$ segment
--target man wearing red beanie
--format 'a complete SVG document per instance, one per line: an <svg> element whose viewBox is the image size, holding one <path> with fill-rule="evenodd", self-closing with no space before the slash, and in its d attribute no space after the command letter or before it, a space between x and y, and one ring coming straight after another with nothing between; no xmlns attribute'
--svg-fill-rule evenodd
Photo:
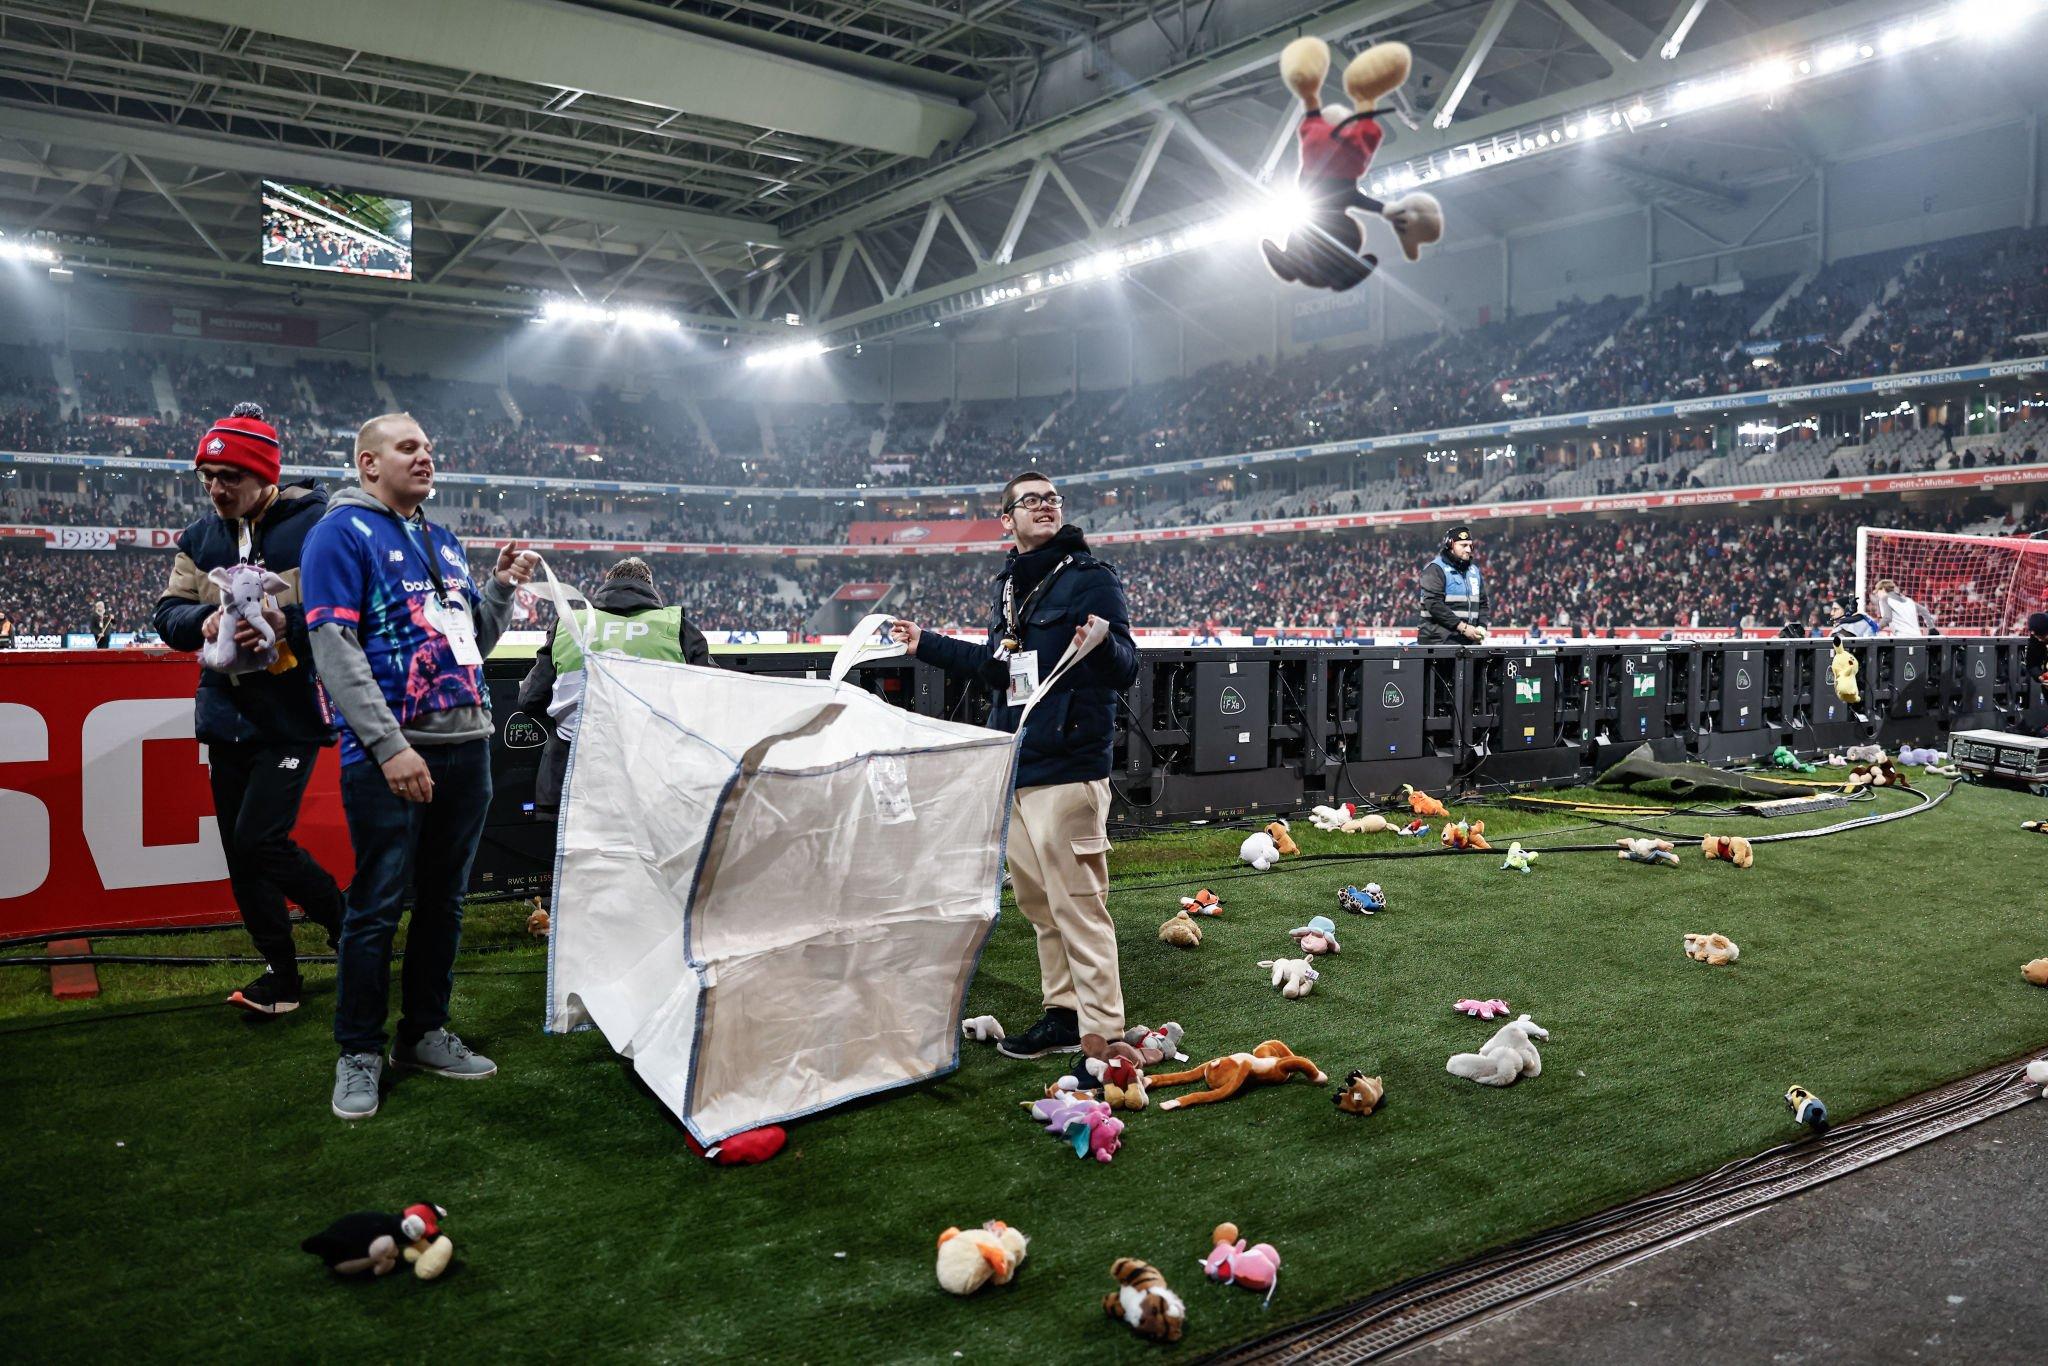
<svg viewBox="0 0 2048 1366"><path fill-rule="evenodd" d="M213 509L182 532L169 582L152 615L157 632L175 649L197 650L220 630L219 591L208 571L243 562L260 563L288 585L264 611L283 646L273 670L232 677L202 668L195 704L196 736L206 748L217 820L235 899L255 946L268 965L262 975L227 999L254 1014L277 1015L297 1009L302 991L287 897L327 932L331 947L338 933L345 903L333 878L291 837L320 749L336 739L317 694L299 583L302 543L326 510L327 493L311 480L280 488L281 442L257 404L243 403L202 435L193 463ZM252 625L236 622L237 641L252 650L262 644Z"/></svg>

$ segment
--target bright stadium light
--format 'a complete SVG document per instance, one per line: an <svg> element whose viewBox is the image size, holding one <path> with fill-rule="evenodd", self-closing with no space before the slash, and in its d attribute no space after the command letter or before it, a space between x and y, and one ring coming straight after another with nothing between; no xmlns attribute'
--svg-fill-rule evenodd
<svg viewBox="0 0 2048 1366"><path fill-rule="evenodd" d="M544 302L539 321L552 324L580 324L617 326L637 330L670 331L679 330L682 324L676 317L663 311L643 306L624 306L614 309L578 300L552 298Z"/></svg>
<svg viewBox="0 0 2048 1366"><path fill-rule="evenodd" d="M55 250L40 243L19 238L0 236L0 260L19 261L54 266L60 263L61 258Z"/></svg>
<svg viewBox="0 0 2048 1366"><path fill-rule="evenodd" d="M827 347L821 342L814 339L750 352L744 357L747 368L759 368L821 357L826 353Z"/></svg>

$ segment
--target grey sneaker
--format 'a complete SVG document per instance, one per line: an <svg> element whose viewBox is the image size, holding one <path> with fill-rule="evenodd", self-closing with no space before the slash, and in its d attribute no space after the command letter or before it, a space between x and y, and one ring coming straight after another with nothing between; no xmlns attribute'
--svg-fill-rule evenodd
<svg viewBox="0 0 2048 1366"><path fill-rule="evenodd" d="M379 1090L383 1065L383 1058L375 1053L347 1053L338 1058L331 1107L335 1116L352 1121L373 1117L379 1109Z"/></svg>
<svg viewBox="0 0 2048 1366"><path fill-rule="evenodd" d="M429 1072L448 1077L467 1080L488 1078L498 1070L493 1061L472 1051L451 1031L440 1029L429 1032L414 1044L395 1043L392 1055L393 1066Z"/></svg>

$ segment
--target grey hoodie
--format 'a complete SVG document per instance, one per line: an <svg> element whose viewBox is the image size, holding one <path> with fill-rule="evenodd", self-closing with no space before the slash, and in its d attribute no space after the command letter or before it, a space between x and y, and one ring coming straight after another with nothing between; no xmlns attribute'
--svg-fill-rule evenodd
<svg viewBox="0 0 2048 1366"><path fill-rule="evenodd" d="M355 630L334 622L325 622L311 632L311 645L320 682L372 760L381 765L410 747L453 744L490 737L494 725L487 709L471 706L423 713L409 727L401 729L387 703ZM513 592L489 574L479 578L480 595L470 605L479 650L486 658L509 621ZM385 505L360 487L342 489L330 499L326 517L350 508L364 508L387 513Z"/></svg>

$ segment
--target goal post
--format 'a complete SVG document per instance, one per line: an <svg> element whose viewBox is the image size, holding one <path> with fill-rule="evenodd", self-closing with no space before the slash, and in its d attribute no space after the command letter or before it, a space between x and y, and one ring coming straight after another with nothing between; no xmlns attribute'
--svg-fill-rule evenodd
<svg viewBox="0 0 2048 1366"><path fill-rule="evenodd" d="M1878 582L1890 579L1944 631L1998 635L2024 633L2028 614L2048 609L2048 540L1999 536L1933 533L1864 526L1857 530L1856 592L1859 604L1869 607Z"/></svg>

